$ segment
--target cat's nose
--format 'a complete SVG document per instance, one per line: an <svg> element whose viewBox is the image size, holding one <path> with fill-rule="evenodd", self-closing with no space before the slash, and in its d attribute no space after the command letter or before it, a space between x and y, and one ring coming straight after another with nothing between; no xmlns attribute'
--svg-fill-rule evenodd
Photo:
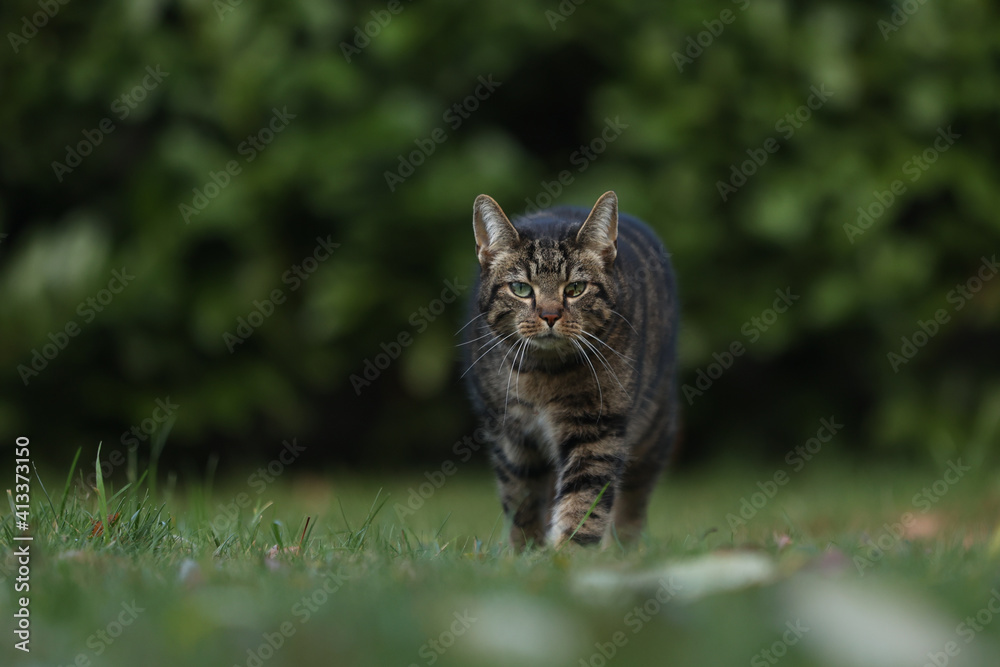
<svg viewBox="0 0 1000 667"><path fill-rule="evenodd" d="M545 320L550 328L554 326L556 322L561 316L561 309L544 309L540 311L539 315L541 319Z"/></svg>

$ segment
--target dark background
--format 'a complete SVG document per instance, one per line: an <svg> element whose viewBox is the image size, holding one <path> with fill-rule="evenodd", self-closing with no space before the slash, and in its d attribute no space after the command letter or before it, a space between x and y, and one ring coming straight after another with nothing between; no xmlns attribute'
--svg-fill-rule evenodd
<svg viewBox="0 0 1000 667"><path fill-rule="evenodd" d="M993 459L1000 418L1000 280L990 280L969 300L948 297L1000 249L997 207L1000 10L991 2L591 2L401 2L393 15L385 2L145 2L5 2L0 10L0 232L0 434L29 436L46 461L61 466L76 450L121 449L133 425L164 436L167 424L153 421L158 399L178 405L164 455L173 466L199 470L216 453L223 469L269 459L293 436L331 467L387 468L440 460L474 428L461 383L457 330L467 319L464 297L431 320L423 315L450 281L471 286L477 269L471 223L473 197L488 192L514 217L534 201L590 206L603 191L616 189L623 210L649 221L672 252L682 296L681 382L692 386L736 340L747 347L703 394L684 404L683 462L768 459L803 443L831 415L845 426L833 446L854 459ZM224 338L277 288L286 299L231 353ZM350 380L404 331L414 340L359 394ZM948 318L907 363L894 370L888 358L942 308ZM787 288L800 298L752 343L743 330ZM314 252L319 237L341 245L296 289L281 277ZM21 370L72 321L80 329L25 386ZM122 266L135 278L88 322L77 305L96 298ZM905 188L860 237L847 230L897 179ZM243 143L271 122L275 109L294 115L261 152ZM768 157L724 201L717 186L750 158ZM590 161L576 152L601 136L609 118L627 126ZM949 128L960 137L923 170L913 164ZM435 147L403 182L386 181L420 145ZM89 136L101 138L68 174L53 167ZM180 206L206 205L186 222ZM142 438L138 455L148 457L151 439ZM130 109L120 99L138 86ZM219 176L235 160L239 174Z"/></svg>

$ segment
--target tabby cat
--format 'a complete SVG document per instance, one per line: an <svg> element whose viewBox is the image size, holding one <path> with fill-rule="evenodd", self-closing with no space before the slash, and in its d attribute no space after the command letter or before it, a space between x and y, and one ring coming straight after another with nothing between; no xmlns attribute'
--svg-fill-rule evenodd
<svg viewBox="0 0 1000 667"><path fill-rule="evenodd" d="M492 431L491 460L498 481L503 510L511 525L510 542L515 548L546 543L557 546L569 540L581 544L636 539L644 525L649 497L668 459L677 427L675 344L678 318L674 279L667 253L655 234L639 220L619 213L616 193L607 191L590 210L562 206L519 217L513 225L493 198L482 194L474 202L474 236L481 270L465 341L470 392L476 412L485 422L491 413L501 425Z"/></svg>

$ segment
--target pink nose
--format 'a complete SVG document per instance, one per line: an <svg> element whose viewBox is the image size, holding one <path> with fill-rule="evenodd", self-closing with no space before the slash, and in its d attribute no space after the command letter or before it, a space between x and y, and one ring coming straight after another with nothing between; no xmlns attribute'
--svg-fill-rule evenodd
<svg viewBox="0 0 1000 667"><path fill-rule="evenodd" d="M549 327L553 327L558 319L561 317L561 312L557 311L543 311L538 315L548 323Z"/></svg>

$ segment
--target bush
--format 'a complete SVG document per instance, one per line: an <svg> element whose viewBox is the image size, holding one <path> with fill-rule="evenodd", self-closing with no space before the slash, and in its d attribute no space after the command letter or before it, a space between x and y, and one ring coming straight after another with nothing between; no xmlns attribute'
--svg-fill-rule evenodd
<svg viewBox="0 0 1000 667"><path fill-rule="evenodd" d="M248 456L293 435L324 444L332 461L365 464L437 459L473 427L461 388L454 333L465 321L463 305L435 301L449 290L467 296L476 268L470 217L474 195L488 191L512 215L550 201L588 205L612 187L626 209L657 228L673 254L683 298L682 382L702 392L684 404L688 455L775 456L808 439L819 419L833 415L846 426L837 446L855 451L982 459L996 438L1000 399L996 350L1000 280L976 281L1000 246L995 208L998 9L989 2L804 5L764 0L636 7L629 3L434 3L333 3L305 0L274 7L220 0L213 2L66 4L42 20L37 2L6 3L0 13L12 51L3 61L1 224L8 235L0 245L0 360L6 369L0 427L66 449L96 440L121 441L167 397L179 406L171 447L199 457L217 449ZM736 341L746 348L722 373L712 366ZM769 312L783 290L796 296L786 313ZM124 287L112 271L134 275Z"/></svg>

